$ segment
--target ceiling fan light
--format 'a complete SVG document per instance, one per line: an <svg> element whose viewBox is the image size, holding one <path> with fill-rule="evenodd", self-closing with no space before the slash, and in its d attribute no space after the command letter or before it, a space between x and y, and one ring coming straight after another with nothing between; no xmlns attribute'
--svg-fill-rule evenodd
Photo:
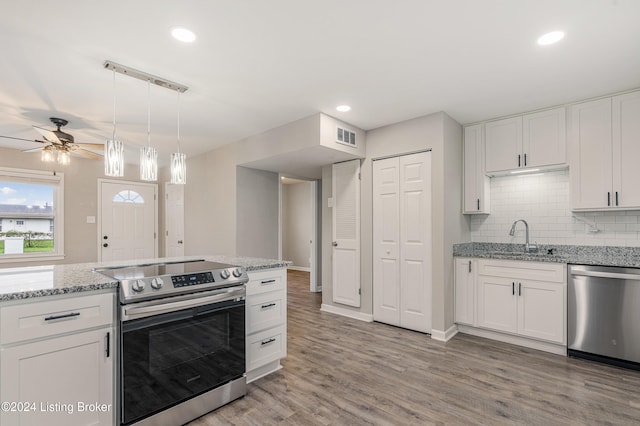
<svg viewBox="0 0 640 426"><path fill-rule="evenodd" d="M140 179L144 181L157 181L157 149L150 146L140 148Z"/></svg>
<svg viewBox="0 0 640 426"><path fill-rule="evenodd" d="M171 184L186 184L186 154L178 152L171 154L170 164L171 180Z"/></svg>
<svg viewBox="0 0 640 426"><path fill-rule="evenodd" d="M59 150L57 152L57 160L58 164L63 165L69 165L70 163L71 156L69 151Z"/></svg>
<svg viewBox="0 0 640 426"><path fill-rule="evenodd" d="M50 147L45 147L41 152L41 161L46 162L54 162L55 160L54 152L50 149L47 149Z"/></svg>
<svg viewBox="0 0 640 426"><path fill-rule="evenodd" d="M123 149L124 147L122 141L112 139L106 141L104 159L105 168L104 172L106 176L117 177L122 177L124 174L124 160Z"/></svg>

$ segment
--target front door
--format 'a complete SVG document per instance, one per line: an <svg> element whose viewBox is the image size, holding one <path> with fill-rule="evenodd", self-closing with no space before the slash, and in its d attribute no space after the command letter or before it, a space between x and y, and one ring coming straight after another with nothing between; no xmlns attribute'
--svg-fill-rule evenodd
<svg viewBox="0 0 640 426"><path fill-rule="evenodd" d="M184 185L167 183L165 186L165 219L166 217L165 227L166 231L165 236L165 257L180 257L184 255Z"/></svg>
<svg viewBox="0 0 640 426"><path fill-rule="evenodd" d="M111 261L145 259L157 257L157 185L144 183L120 181L99 180L99 200L100 204L99 237L99 261Z"/></svg>

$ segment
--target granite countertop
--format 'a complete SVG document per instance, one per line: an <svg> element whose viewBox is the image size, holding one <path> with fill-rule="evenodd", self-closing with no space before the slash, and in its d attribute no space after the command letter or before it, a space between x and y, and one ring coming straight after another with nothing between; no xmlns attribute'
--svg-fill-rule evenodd
<svg viewBox="0 0 640 426"><path fill-rule="evenodd" d="M291 265L291 262L271 259L244 257L237 257L218 255L208 255L206 256L196 256L161 258L111 262L67 264L11 268L0 268L0 302L62 294L112 289L117 290L119 283L111 278L94 271L95 268L119 266L127 266L164 261L178 261L200 259L216 262L242 266L249 272L266 269L282 268Z"/></svg>
<svg viewBox="0 0 640 426"><path fill-rule="evenodd" d="M472 242L468 243L454 244L453 255L457 257L475 257L480 258L546 262L573 264L595 265L640 268L640 247L587 246L563 245L538 245L539 250L535 253L524 253L524 244L485 243Z"/></svg>

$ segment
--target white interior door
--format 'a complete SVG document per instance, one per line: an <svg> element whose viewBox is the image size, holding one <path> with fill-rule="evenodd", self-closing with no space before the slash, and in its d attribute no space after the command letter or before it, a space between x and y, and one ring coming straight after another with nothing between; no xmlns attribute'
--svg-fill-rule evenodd
<svg viewBox="0 0 640 426"><path fill-rule="evenodd" d="M333 302L358 307L360 307L360 159L334 164L332 170L332 191L333 203L332 216L333 248L332 252L333 262Z"/></svg>
<svg viewBox="0 0 640 426"><path fill-rule="evenodd" d="M165 256L170 257L179 257L184 256L184 185L165 183Z"/></svg>
<svg viewBox="0 0 640 426"><path fill-rule="evenodd" d="M431 152L424 152L400 157L400 242L401 284L400 307L401 326L410 329L423 332L431 332L432 303L431 258Z"/></svg>
<svg viewBox="0 0 640 426"><path fill-rule="evenodd" d="M373 253L374 259L373 266L374 270L373 291L373 320L394 325L400 325L400 253L399 240L400 236L399 227L400 212L399 181L399 158L395 158L373 161Z"/></svg>
<svg viewBox="0 0 640 426"><path fill-rule="evenodd" d="M431 166L431 152L414 154L374 161L373 168L373 306L374 320L422 332L431 332L432 293L431 276Z"/></svg>
<svg viewBox="0 0 640 426"><path fill-rule="evenodd" d="M317 292L321 291L318 278L318 240L317 242L318 234L318 219L317 208L318 204L317 200L318 192L318 181L312 181L310 184L311 227L310 232L310 256L309 260L310 270L310 292Z"/></svg>
<svg viewBox="0 0 640 426"><path fill-rule="evenodd" d="M120 181L99 180L99 200L100 206L99 231L99 253L101 261L111 261L141 259L147 259L157 257L157 185L143 183Z"/></svg>

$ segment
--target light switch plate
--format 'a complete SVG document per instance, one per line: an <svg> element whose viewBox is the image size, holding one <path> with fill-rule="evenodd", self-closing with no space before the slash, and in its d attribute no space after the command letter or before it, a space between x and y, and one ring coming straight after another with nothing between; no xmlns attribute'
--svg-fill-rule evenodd
<svg viewBox="0 0 640 426"><path fill-rule="evenodd" d="M329 197L331 198L328 198L328 206L329 208L333 208L334 204L334 200L333 197Z"/></svg>
<svg viewBox="0 0 640 426"><path fill-rule="evenodd" d="M94 216L87 216L86 218L86 222L89 224L93 224L96 223L96 217Z"/></svg>

